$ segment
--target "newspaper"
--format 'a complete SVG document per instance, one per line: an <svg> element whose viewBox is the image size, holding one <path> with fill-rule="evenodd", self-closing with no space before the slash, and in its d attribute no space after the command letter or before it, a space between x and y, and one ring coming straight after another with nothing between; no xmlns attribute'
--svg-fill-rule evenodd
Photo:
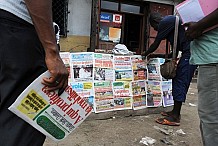
<svg viewBox="0 0 218 146"><path fill-rule="evenodd" d="M147 89L146 86L146 82L145 80L141 80L139 81L135 81L131 82L131 85L133 97L133 109L135 110L142 109L147 107L146 104L146 93Z"/></svg>
<svg viewBox="0 0 218 146"><path fill-rule="evenodd" d="M137 110L146 108L147 107L146 102L146 95L134 95L133 98L133 110Z"/></svg>
<svg viewBox="0 0 218 146"><path fill-rule="evenodd" d="M57 91L46 91L46 86L42 85L41 82L43 77L49 77L50 75L48 71L40 76L34 81L21 93L17 99L9 108L9 110L16 114L16 115L20 117L45 135L57 142L62 140L65 138L88 117L92 110L92 107L82 99L69 85L65 90L61 96L57 96Z"/></svg>
<svg viewBox="0 0 218 146"><path fill-rule="evenodd" d="M107 54L95 53L94 56L94 80L97 81L113 81L114 79L114 75L115 75L113 67L113 55L111 54Z"/></svg>
<svg viewBox="0 0 218 146"><path fill-rule="evenodd" d="M129 56L114 56L114 69L117 70L132 70L132 64L131 57Z"/></svg>
<svg viewBox="0 0 218 146"><path fill-rule="evenodd" d="M147 80L147 69L145 60L143 60L141 55L135 55L131 57L132 62L133 78L134 81L139 80Z"/></svg>
<svg viewBox="0 0 218 146"><path fill-rule="evenodd" d="M60 52L60 56L62 60L65 65L65 66L67 69L69 73L68 79L68 83L69 85L71 81L72 82L71 74L70 61L70 53L68 52Z"/></svg>
<svg viewBox="0 0 218 146"><path fill-rule="evenodd" d="M71 83L71 86L74 91L76 91L79 96L84 97L82 98L86 100L85 101L89 103L91 107L92 106L94 109L93 104L94 106L94 89L93 85L94 86L92 82L74 82L76 83Z"/></svg>
<svg viewBox="0 0 218 146"><path fill-rule="evenodd" d="M163 104L164 107L170 106L174 105L174 102L172 94L172 81L163 81L162 84L162 90Z"/></svg>
<svg viewBox="0 0 218 146"><path fill-rule="evenodd" d="M147 95L146 99L147 97L146 104L147 102L147 107L158 107L162 105L162 101L161 86L161 81L147 81Z"/></svg>
<svg viewBox="0 0 218 146"><path fill-rule="evenodd" d="M160 66L162 63L163 61L164 63L164 59L158 58L153 58L149 60L147 66L148 71L148 75L147 76L148 80L157 81L161 81L162 79L162 77L160 71Z"/></svg>
<svg viewBox="0 0 218 146"><path fill-rule="evenodd" d="M145 60L143 60L141 55L133 55L135 56L131 56L132 64L132 68L133 70L146 69L146 64Z"/></svg>
<svg viewBox="0 0 218 146"><path fill-rule="evenodd" d="M132 81L133 79L133 74L132 70L115 70L115 81Z"/></svg>
<svg viewBox="0 0 218 146"><path fill-rule="evenodd" d="M71 80L74 82L91 81L93 81L93 56L94 54L90 52L83 52L78 53L73 53L69 54L71 55L70 57L71 63L73 67L72 74L73 79Z"/></svg>
<svg viewBox="0 0 218 146"><path fill-rule="evenodd" d="M132 95L145 95L147 90L146 85L146 81L144 80L140 80L138 81L132 81L131 83Z"/></svg>
<svg viewBox="0 0 218 146"><path fill-rule="evenodd" d="M113 82L113 95L116 96L120 97L131 96L132 94L131 93L130 86L130 82L124 81L115 81L117 82Z"/></svg>
<svg viewBox="0 0 218 146"><path fill-rule="evenodd" d="M119 97L109 98L99 99L95 99L95 104L96 108L95 109L95 113L98 113L112 111L119 110L132 109L132 97L128 96L130 97Z"/></svg>

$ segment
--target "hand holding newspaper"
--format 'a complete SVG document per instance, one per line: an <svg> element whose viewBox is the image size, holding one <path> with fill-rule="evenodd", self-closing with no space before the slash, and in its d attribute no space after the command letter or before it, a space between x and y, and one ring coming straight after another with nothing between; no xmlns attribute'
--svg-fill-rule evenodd
<svg viewBox="0 0 218 146"><path fill-rule="evenodd" d="M21 118L27 122L35 128L50 138L57 142L62 140L65 138L77 127L89 116L93 108L83 99L69 86L66 88L61 96L58 96L58 91L50 91L50 92L46 90L46 86L41 83L43 77L49 77L49 72L47 71L41 75L35 80L21 93L17 99L9 108L10 112L11 111Z"/></svg>
<svg viewBox="0 0 218 146"><path fill-rule="evenodd" d="M175 7L177 12L181 18L183 23L193 22L197 22L206 16L211 13L218 8L218 0L185 0L185 1L179 4ZM216 25L206 30L205 32L215 28L218 27L218 25Z"/></svg>

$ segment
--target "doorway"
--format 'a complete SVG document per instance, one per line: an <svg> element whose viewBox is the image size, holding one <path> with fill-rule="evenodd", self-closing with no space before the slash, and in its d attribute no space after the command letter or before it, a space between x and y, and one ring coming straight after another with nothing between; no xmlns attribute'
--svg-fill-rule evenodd
<svg viewBox="0 0 218 146"><path fill-rule="evenodd" d="M141 24L142 16L138 15L130 14L125 14L124 19L124 27L123 38L123 42L127 47L130 51L134 52L138 52L139 47L140 43L140 34Z"/></svg>

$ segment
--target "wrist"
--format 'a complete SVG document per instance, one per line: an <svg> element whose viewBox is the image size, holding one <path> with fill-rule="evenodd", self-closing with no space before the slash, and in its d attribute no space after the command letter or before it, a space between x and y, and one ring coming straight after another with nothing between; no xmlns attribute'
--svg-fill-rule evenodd
<svg viewBox="0 0 218 146"><path fill-rule="evenodd" d="M45 51L46 59L48 57L52 57L59 56L59 51L57 46L53 46L53 47L46 48Z"/></svg>

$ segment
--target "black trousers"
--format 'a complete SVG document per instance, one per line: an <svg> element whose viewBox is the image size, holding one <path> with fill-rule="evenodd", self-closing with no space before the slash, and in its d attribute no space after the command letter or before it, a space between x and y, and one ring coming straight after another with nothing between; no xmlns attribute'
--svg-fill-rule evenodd
<svg viewBox="0 0 218 146"><path fill-rule="evenodd" d="M8 110L8 108L16 99L23 90L36 78L42 73L47 70L45 62L45 53L43 48L39 40L33 25L30 24L14 15L0 9L0 146L42 146L44 142L45 136L37 130Z"/></svg>

